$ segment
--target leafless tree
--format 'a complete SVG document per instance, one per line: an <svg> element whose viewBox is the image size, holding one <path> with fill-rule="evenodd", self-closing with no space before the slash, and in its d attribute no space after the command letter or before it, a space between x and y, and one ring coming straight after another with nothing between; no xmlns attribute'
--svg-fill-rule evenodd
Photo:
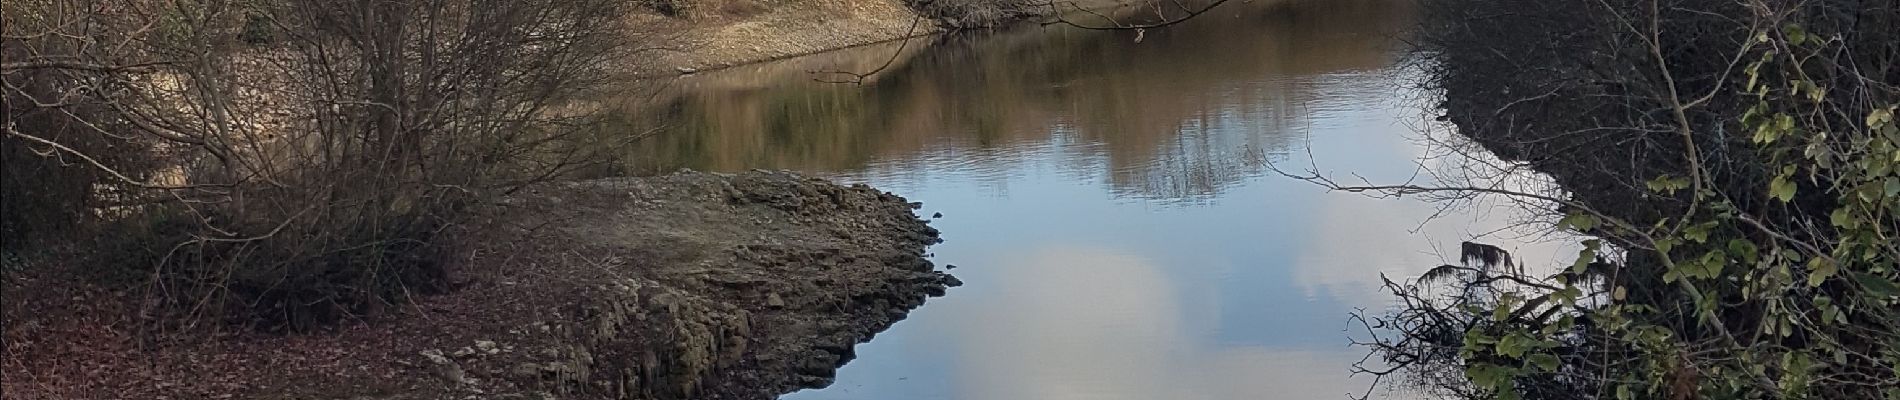
<svg viewBox="0 0 1900 400"><path fill-rule="evenodd" d="M624 0L24 0L6 7L6 144L61 163L84 165L101 177L85 195L111 197L123 206L102 209L96 201L81 205L129 227L119 235L140 240L148 250L118 261L149 272L148 315L239 316L301 327L365 310L394 294L435 284L442 273L434 240L472 203L573 171L613 149L596 128L588 91L611 78L624 38ZM131 149L112 154L139 162L127 163L101 153L100 148Z"/></svg>

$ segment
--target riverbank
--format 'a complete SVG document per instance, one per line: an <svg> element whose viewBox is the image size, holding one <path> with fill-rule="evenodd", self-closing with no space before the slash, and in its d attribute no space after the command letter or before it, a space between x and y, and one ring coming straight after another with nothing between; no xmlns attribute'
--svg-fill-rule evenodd
<svg viewBox="0 0 1900 400"><path fill-rule="evenodd" d="M923 37L951 31L992 29L1050 16L1058 11L1049 5L1023 0L674 0L630 17L640 29L633 41L639 50L629 66L634 78L653 78L700 72L874 44ZM1065 9L1060 12L1081 15L1093 21L1101 15L1121 15L1148 3L1134 0L1084 0L1063 3L1076 9ZM1186 1L1196 7L1213 3L1206 0ZM1183 7L1179 1L1169 7Z"/></svg>
<svg viewBox="0 0 1900 400"><path fill-rule="evenodd" d="M796 0L768 3L749 0L710 1L676 15L653 12L634 15L635 25L647 27L649 33L635 39L643 50L632 63L634 74L641 77L656 77L716 69L937 33L942 30L936 21L922 17L899 0Z"/></svg>
<svg viewBox="0 0 1900 400"><path fill-rule="evenodd" d="M911 213L916 203L864 186L846 187L789 173L753 172L734 175L684 172L657 177L612 179L544 185L501 203L459 233L461 265L450 266L452 289L443 295L414 297L328 332L284 336L239 332L157 343L136 333L135 293L111 290L59 276L16 276L6 281L4 387L7 398L273 398L328 399L551 398L767 399L792 390L829 384L833 370L853 357L852 347L888 327L926 299L960 283L924 259L925 247L938 242L937 232Z"/></svg>

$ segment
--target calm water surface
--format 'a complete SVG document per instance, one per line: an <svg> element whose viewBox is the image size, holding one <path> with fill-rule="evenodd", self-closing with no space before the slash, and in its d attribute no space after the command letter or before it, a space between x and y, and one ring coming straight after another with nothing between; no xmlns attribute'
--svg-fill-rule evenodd
<svg viewBox="0 0 1900 400"><path fill-rule="evenodd" d="M1335 193L1278 175L1269 165L1396 183L1435 166L1418 132L1430 126L1429 95L1408 89L1412 74L1396 62L1402 51L1397 33L1411 17L1400 1L1256 1L1230 5L1186 24L1144 33L1045 28L911 43L886 71L863 86L817 83L807 70L871 70L897 50L893 44L681 78L636 107L666 125L630 156L639 171L793 169L878 187L920 201L948 241L933 248L935 260L966 282L864 345L830 388L793 393L784 399L1335 399L1365 391L1370 379L1347 373L1366 351L1349 346L1349 312L1386 305L1379 274L1407 277L1444 262L1443 249L1482 235L1532 261L1555 260L1563 249L1528 242L1508 208L1458 208L1434 220L1435 204Z"/></svg>

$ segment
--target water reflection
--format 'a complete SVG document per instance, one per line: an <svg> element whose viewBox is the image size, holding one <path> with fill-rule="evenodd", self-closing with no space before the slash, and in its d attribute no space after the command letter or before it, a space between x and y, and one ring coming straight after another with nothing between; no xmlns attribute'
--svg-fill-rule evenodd
<svg viewBox="0 0 1900 400"><path fill-rule="evenodd" d="M1194 296L1184 296L1165 265L1109 248L1044 248L1006 264L990 266L999 271L997 292L974 300L959 318L982 329L967 329L949 343L963 360L957 364L964 389L956 397L975 399L1207 399L1311 398L1338 395L1348 378L1337 370L1311 368L1340 357L1320 350L1281 351L1265 346L1213 346L1201 336L1210 328L1180 312ZM1235 384L1265 381L1300 383L1277 385Z"/></svg>
<svg viewBox="0 0 1900 400"><path fill-rule="evenodd" d="M1395 32L1408 23L1402 0L1304 1L1253 0L1135 40L1135 33L1049 29L952 39L901 56L891 69L864 87L813 83L802 70L837 68L870 69L891 55L884 47L682 79L645 106L670 130L628 157L633 170L789 168L874 185L924 202L948 241L933 248L938 263L965 266L954 271L967 284L913 312L910 317L863 346L831 388L793 393L786 399L1329 399L1364 390L1366 381L1347 376L1348 366L1365 353L1347 346L1348 312L1385 305L1379 275L1409 276L1445 261L1433 249L1511 227L1509 210L1457 210L1441 216L1435 204L1333 193L1270 173L1267 162L1389 182L1412 177L1425 150L1413 138L1420 109L1397 100L1421 97L1405 88L1405 69L1394 68ZM1564 249L1489 237L1529 262L1556 259Z"/></svg>
<svg viewBox="0 0 1900 400"><path fill-rule="evenodd" d="M1138 44L1134 32L1077 30L1057 27L942 39L900 60L867 87L820 83L799 74L806 70L868 70L896 49L889 45L810 60L689 78L641 108L657 111L657 117L636 120L665 122L667 132L629 156L649 172L685 167L711 171L771 167L823 172L865 170L879 163L952 158L954 168L1002 176L1015 170L1023 157L1060 157L1071 171L1109 171L1105 179L1117 193L1154 198L1209 197L1245 176L1261 172L1261 159L1293 148L1313 112L1348 106L1362 97L1379 97L1391 88L1355 86L1356 75L1384 68L1394 53L1391 37L1407 12L1388 1L1293 2L1258 0L1263 5L1236 4L1189 24L1147 32Z"/></svg>

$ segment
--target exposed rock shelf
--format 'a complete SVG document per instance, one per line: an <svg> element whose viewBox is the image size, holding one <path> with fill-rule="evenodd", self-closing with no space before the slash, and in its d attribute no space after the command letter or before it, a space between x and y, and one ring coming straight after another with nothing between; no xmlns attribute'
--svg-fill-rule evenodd
<svg viewBox="0 0 1900 400"><path fill-rule="evenodd" d="M26 277L8 280L10 297L29 286L72 289L28 298L7 318L7 399L122 398L433 399L768 399L795 389L828 385L835 369L854 357L853 348L958 282L925 259L925 248L940 241L937 232L912 213L916 203L864 186L844 186L781 171L726 174L683 172L670 175L549 184L516 194L452 235L457 244L448 293L404 300L332 330L286 336L243 332L212 335L159 346L140 346L121 316L130 296L90 286Z"/></svg>
<svg viewBox="0 0 1900 400"><path fill-rule="evenodd" d="M797 389L828 384L835 369L853 357L852 349L957 281L923 258L925 247L938 242L938 233L912 214L913 202L862 185L849 187L787 173L757 172L733 175L688 172L658 177L602 180L559 185L518 197L500 221L556 218L557 222L538 230L515 227L495 232L502 237L531 238L496 247L476 257L493 259L509 253L538 255L505 263L482 294L535 299L538 307L513 310L519 334L510 340L540 346L525 357L510 357L503 366L477 357L463 369L508 370L514 374L485 378L514 381L500 390L531 389L557 393L595 393L612 398L768 398ZM509 279L534 280L537 275L563 276L522 288Z"/></svg>

